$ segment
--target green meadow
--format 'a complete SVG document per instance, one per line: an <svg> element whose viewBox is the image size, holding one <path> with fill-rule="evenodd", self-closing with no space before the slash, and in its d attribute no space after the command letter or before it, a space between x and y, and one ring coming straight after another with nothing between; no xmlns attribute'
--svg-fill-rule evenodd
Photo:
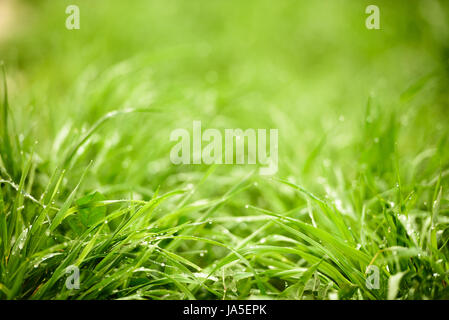
<svg viewBox="0 0 449 320"><path fill-rule="evenodd" d="M99 0L0 0L0 147L0 299L339 299L449 299L449 2L441 0L360 1L338 0L261 0L135 1ZM258 164L173 164L169 157L175 142L170 140L171 131L182 127L191 133L193 121L201 121L203 129L278 129L278 171L272 175L260 175ZM380 29L367 29L365 7L378 5ZM68 5L78 5L80 29L67 30ZM80 270L76 289L67 285L75 274L70 270Z"/></svg>

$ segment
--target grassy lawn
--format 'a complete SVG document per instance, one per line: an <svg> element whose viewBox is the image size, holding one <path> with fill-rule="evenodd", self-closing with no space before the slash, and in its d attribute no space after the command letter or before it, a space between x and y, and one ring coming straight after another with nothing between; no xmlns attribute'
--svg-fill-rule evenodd
<svg viewBox="0 0 449 320"><path fill-rule="evenodd" d="M413 1L280 0L117 1L107 0L0 0L0 60L4 60L0 81L0 299L449 299L449 2L441 0ZM278 171L272 176L259 175L258 164L212 165L201 164L177 165L170 162L170 133L179 127L191 131L193 121L200 120L204 129L279 129ZM372 3L380 7L380 30L367 30L365 8ZM80 11L80 29L66 29L66 6L77 5ZM79 270L79 289L66 286L73 269ZM378 275L378 287L366 284Z"/></svg>

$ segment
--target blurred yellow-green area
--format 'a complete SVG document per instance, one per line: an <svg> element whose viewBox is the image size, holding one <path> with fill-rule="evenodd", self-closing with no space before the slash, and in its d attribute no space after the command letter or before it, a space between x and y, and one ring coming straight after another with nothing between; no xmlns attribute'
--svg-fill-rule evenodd
<svg viewBox="0 0 449 320"><path fill-rule="evenodd" d="M442 81L430 84L424 89L443 92L446 88L449 34L447 3L443 1L376 1L380 11L380 30L367 30L365 8L372 2L339 0L321 1L132 1L24 1L2 0L2 13L8 17L2 26L1 54L8 70L10 93L19 128L26 131L25 137L42 141L41 148L49 153L50 143L68 120L78 127L95 120L106 111L121 108L125 105L136 107L171 100L163 105L167 117L143 118L138 123L145 131L166 133L175 128L190 126L193 119L202 120L206 127L280 128L282 169L288 172L302 165L313 147L326 135L326 145L338 147L336 153L328 156L345 158L344 148L358 138L357 127L365 112L368 99L372 97L382 113L398 110L407 133L414 136L403 146L405 150L413 149L414 143L425 142L446 122L445 111L447 99L442 93L438 100L426 101L428 93L406 103L400 99L403 93L422 79L437 72ZM65 8L72 3L80 7L80 30L67 30ZM164 135L155 133L162 140Z"/></svg>

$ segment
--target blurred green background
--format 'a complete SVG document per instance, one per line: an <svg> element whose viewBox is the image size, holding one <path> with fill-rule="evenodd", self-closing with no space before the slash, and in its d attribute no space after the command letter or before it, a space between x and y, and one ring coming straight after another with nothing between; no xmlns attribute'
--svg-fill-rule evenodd
<svg viewBox="0 0 449 320"><path fill-rule="evenodd" d="M158 115L120 118L120 128L114 125L102 133L113 138L118 133L127 136L126 143L132 151L121 150L121 159L168 162L168 154L159 149L168 143L169 131L179 127L191 127L192 119L202 120L204 127L280 128L280 173L297 175L311 153L323 141L324 154L343 165L352 166L353 145L360 137L360 124L366 110L367 101L371 96L381 115L396 112L400 117L400 128L407 140L401 146L405 152L416 152L418 146L424 146L446 129L448 99L446 93L448 74L447 64L449 53L448 3L444 1L375 1L380 9L381 30L368 30L365 26L365 8L372 2L339 0L323 1L135 1L128 3L117 1L1 1L13 8L14 19L8 26L8 36L0 42L1 57L7 65L11 100L16 120L25 140L38 140L41 153L57 155L52 148L55 139L68 122L72 131L90 125L107 111L126 107L161 106L165 113ZM72 3L78 5L81 13L81 30L67 30L65 8ZM433 77L422 86L426 92L415 99L400 100L401 94L421 80L436 74L438 81ZM151 170L142 172L140 167L133 164L142 174L134 178L138 184L151 179Z"/></svg>
<svg viewBox="0 0 449 320"><path fill-rule="evenodd" d="M158 186L169 189L184 183L195 183L206 168L199 166L174 166L169 162L170 132L177 128L191 129L193 120L201 120L204 128L279 128L279 177L289 177L322 193L326 192L324 180L339 184L337 176L342 174L349 185L358 175L355 169L367 164L375 174L382 189L395 184L396 174L390 158L396 151L406 180L416 181L410 173L409 160L437 143L447 132L449 33L447 1L375 1L380 9L380 30L367 30L365 8L372 2L339 0L319 1L132 1L2 1L4 7L9 7L12 17L0 45L0 56L6 63L13 114L23 143L35 146L48 173L55 168L74 137L78 137L108 111L126 108L155 107L160 113L123 116L113 120L92 137L73 172L81 171L91 158L96 160L90 188L104 190L122 184L125 195L142 187L152 191ZM65 8L73 3L80 7L80 30L67 30ZM216 179L225 179L229 175L241 175L254 169L250 166L220 166ZM219 182L214 189L217 195L224 193Z"/></svg>

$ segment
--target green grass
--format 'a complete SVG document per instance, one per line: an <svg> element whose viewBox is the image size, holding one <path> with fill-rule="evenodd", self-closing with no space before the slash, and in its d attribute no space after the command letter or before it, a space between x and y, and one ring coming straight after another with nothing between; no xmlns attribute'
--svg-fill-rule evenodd
<svg viewBox="0 0 449 320"><path fill-rule="evenodd" d="M4 60L0 117L0 299L449 299L449 120L448 109L449 59L449 7L445 1L377 1L381 11L381 30L367 30L364 25L366 1L197 1L136 1L132 7L123 2L81 1L18 1L16 10L30 23L11 27L10 36L0 41L0 59ZM257 167L249 165L173 165L170 161L170 132L177 128L191 128L192 120L201 120L204 128L279 128L279 172L273 177L258 176ZM81 13L81 30L65 30L65 6L78 3ZM373 264L380 269L380 289L367 289L365 271ZM80 290L66 289L67 266L80 267Z"/></svg>

